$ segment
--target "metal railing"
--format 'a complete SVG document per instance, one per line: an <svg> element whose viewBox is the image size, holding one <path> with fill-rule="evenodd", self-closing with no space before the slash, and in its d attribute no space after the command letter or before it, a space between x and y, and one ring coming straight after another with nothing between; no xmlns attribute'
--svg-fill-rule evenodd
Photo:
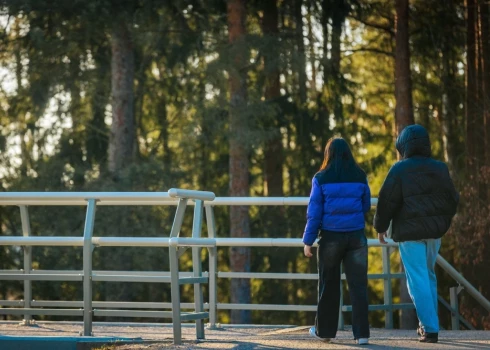
<svg viewBox="0 0 490 350"><path fill-rule="evenodd" d="M32 315L51 315L82 316L84 323L83 335L92 335L92 316L110 316L172 318L175 344L181 343L181 321L196 320L196 335L198 339L204 338L204 328L203 319L209 318L209 328L217 326L217 310L253 310L316 311L316 305L236 304L218 302L217 279L222 278L288 279L317 280L317 274L310 274L238 272L217 272L217 249L221 247L303 247L301 238L216 238L216 226L213 207L238 205L253 206L307 206L308 197L269 197L265 198L255 197L216 197L210 192L171 189L167 192L149 193L145 192L107 193L90 192L84 193L29 193L25 192L0 193L0 205L12 205L20 207L23 236L0 236L0 245L21 246L24 250L24 270L0 271L0 280L24 280L24 301L0 300L0 314L24 315L24 323L29 324ZM169 237L93 237L95 210L99 205L178 205ZM94 247L157 247L169 249L170 272L96 271L92 270L92 254ZM28 207L35 205L83 205L87 207L83 237L40 237L31 235ZM92 301L92 285L93 281L144 282L171 283L171 303L119 302ZM62 246L83 247L83 271L32 271L31 246ZM384 279L384 304L370 305L369 310L385 310L385 327L393 328L393 310L413 308L412 304L393 304L391 280L395 278L403 278L404 274L391 272L390 256L397 244L389 240L389 245L380 245L378 241L369 239L368 246L382 248L382 273L368 275L369 279ZM83 301L33 301L31 281L81 281L83 285ZM490 311L490 302L486 299L443 258L439 255L436 262L486 309ZM471 329L470 324L459 316L457 299L460 288L451 288L449 304L440 298L441 303L452 313L452 329L459 329L459 322ZM194 205L194 213L191 238L179 237L186 205ZM178 260L187 247L192 247L193 272L178 272ZM194 303L180 303L179 286L186 283L194 285ZM209 272L202 272L201 248L207 248L209 255ZM209 284L209 303L204 303L201 286L204 282ZM343 312L351 311L351 305L341 305L339 327L343 327ZM205 214L208 238L200 238L203 221L203 210ZM194 312L181 313L181 309L194 309ZM377 200L373 198L372 205L376 205ZM169 313L160 310L170 308ZM144 308L153 310L135 310Z"/></svg>
<svg viewBox="0 0 490 350"><path fill-rule="evenodd" d="M13 205L20 206L23 237L5 236L0 237L0 245L21 246L24 250L24 269L19 271L1 271L0 280L24 280L24 300L20 303L4 300L0 304L9 308L0 308L0 314L9 315L24 315L24 324L31 324L31 315L83 316L83 336L92 336L92 316L113 316L136 317L171 318L173 323L174 344L181 343L181 321L196 320L196 338L204 339L204 319L209 319L209 312L205 312L201 284L210 282L216 286L215 278L206 276L202 273L200 249L204 247L208 249L210 257L210 270L217 270L213 264L217 252L214 239L200 238L202 225L204 201L213 201L216 196L212 192L172 189L165 193L0 193L0 205ZM93 237L95 214L97 205L160 205L169 203L178 205L169 237ZM171 300L170 311L161 311L125 310L119 308L126 307L132 303L107 303L102 305L110 309L95 309L92 294L92 285L94 281L101 281L171 283ZM113 273L99 273L92 270L92 255L95 246L167 247L169 251L170 274L164 275L147 272L136 275L121 271ZM32 237L27 205L87 205L83 237ZM51 271L33 272L32 267L32 246L60 246L83 247L83 268L82 272ZM81 281L83 285L83 303L51 301L37 302L32 300L32 281ZM194 312L181 312L180 292L179 287L184 284L194 284ZM179 237L188 200L193 200L194 207L192 238L183 238ZM193 270L191 274L180 274L178 260L185 250L185 247L192 247ZM23 308L11 308L15 306L23 306Z"/></svg>

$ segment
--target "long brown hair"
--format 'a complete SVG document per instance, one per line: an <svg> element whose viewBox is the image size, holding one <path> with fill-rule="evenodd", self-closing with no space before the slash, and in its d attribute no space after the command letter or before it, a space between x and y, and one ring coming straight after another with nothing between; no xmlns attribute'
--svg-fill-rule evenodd
<svg viewBox="0 0 490 350"><path fill-rule="evenodd" d="M355 160L348 144L343 138L339 137L333 137L328 140L324 152L324 159L319 171L322 171L328 169L333 168L337 173L343 170L351 170L364 172L359 166Z"/></svg>

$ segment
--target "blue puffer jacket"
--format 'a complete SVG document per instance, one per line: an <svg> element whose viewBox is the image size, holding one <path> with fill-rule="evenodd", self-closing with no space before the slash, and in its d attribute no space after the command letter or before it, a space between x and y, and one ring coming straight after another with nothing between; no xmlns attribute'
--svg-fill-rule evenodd
<svg viewBox="0 0 490 350"><path fill-rule="evenodd" d="M364 214L370 210L371 202L371 196L370 191L365 174L360 170L349 172L345 172L346 175L339 174L331 169L327 169L316 174L312 181L312 187L307 212L307 222L303 236L303 243L310 246L315 242L319 229L340 232L346 232L359 230L365 228L365 223Z"/></svg>

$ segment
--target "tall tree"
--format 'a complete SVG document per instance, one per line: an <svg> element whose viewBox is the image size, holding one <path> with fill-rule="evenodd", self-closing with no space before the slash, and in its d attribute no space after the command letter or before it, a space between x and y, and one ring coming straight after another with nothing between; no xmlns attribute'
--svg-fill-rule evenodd
<svg viewBox="0 0 490 350"><path fill-rule="evenodd" d="M482 140L482 158L481 163L490 168L490 5L487 1L479 0L480 27L481 39L480 37L481 44L481 48L482 76L482 106L483 114L481 118L481 123L486 127L482 128L480 137ZM484 194L490 195L490 191Z"/></svg>
<svg viewBox="0 0 490 350"><path fill-rule="evenodd" d="M281 95L280 90L279 61L278 55L279 45L278 15L277 0L267 0L263 2L263 23L262 28L266 43L268 44L264 51L265 90L264 95L266 103L270 106L271 113L266 117L268 122L266 127L270 137L267 139L264 152L265 164L265 178L267 186L267 194L270 196L283 196L283 164L284 158L283 154L282 137L280 129L282 116L278 102Z"/></svg>
<svg viewBox="0 0 490 350"><path fill-rule="evenodd" d="M295 29L296 45L297 43L296 59L298 79L299 93L299 100L301 105L305 105L307 98L307 90L306 85L307 81L306 68L306 57L304 41L303 28L303 17L302 12L303 0L294 0L294 7L293 9L294 13Z"/></svg>
<svg viewBox="0 0 490 350"><path fill-rule="evenodd" d="M329 21L332 9L331 0L322 0L321 5L321 16L320 21L322 29L323 39L321 65L323 72L323 81L322 92L318 98L319 105L318 110L321 128L326 131L330 129L330 115L331 107L327 97L329 96L328 89L330 74L329 46L330 38L330 25ZM322 147L324 147L330 135L325 131L321 139Z"/></svg>
<svg viewBox="0 0 490 350"><path fill-rule="evenodd" d="M133 87L134 73L134 60L133 41L131 35L131 23L125 14L120 14L113 24L111 41L112 55L111 71L112 93L112 119L109 148L109 160L108 167L113 176L117 177L119 171L132 162L135 143L134 99Z"/></svg>
<svg viewBox="0 0 490 350"><path fill-rule="evenodd" d="M245 113L247 102L246 67L247 63L246 30L245 24L246 18L246 11L245 0L227 0L228 35L231 57L231 63L229 71L230 105L229 111L230 121L229 149L230 155L230 165L229 169L230 183L230 197L250 196L249 177L249 164L248 123ZM232 237L250 237L250 228L248 206L233 206L230 210L230 228ZM232 247L230 255L230 267L232 271L250 271L250 248ZM231 303L250 303L250 281L246 279L231 279ZM231 310L231 322L246 324L251 322L251 313L247 310Z"/></svg>
<svg viewBox="0 0 490 350"><path fill-rule="evenodd" d="M398 135L407 125L414 124L414 120L412 96L412 89L410 65L409 30L409 0L396 0L395 9L396 7L395 58L395 97L396 101L395 116L396 134ZM413 329L417 323L417 318L414 310L401 310L400 328L405 329ZM405 280L400 280L402 281L400 290L402 302L411 302L406 285ZM403 264L400 265L403 272Z"/></svg>
<svg viewBox="0 0 490 350"><path fill-rule="evenodd" d="M395 53L395 95L396 101L395 116L397 135L406 125L414 124L414 120L412 96L412 87L410 67L409 27L409 0L396 0L396 25L395 40L396 44Z"/></svg>
<svg viewBox="0 0 490 350"><path fill-rule="evenodd" d="M456 174L455 169L459 153L458 128L458 103L457 94L458 94L456 77L457 69L457 57L452 44L455 41L454 28L457 23L455 23L455 17L456 8L453 0L445 2L446 6L437 11L442 22L443 34L441 42L442 74L442 123L445 160L448 164L454 179Z"/></svg>
<svg viewBox="0 0 490 350"><path fill-rule="evenodd" d="M476 99L478 94L477 81L477 57L476 52L477 48L476 33L477 20L476 9L476 4L475 0L466 0L466 20L467 28L466 55L467 59L466 70L466 142L467 154L466 158L467 162L467 169L471 177L476 175L477 168L476 159L476 146L474 141L476 138L475 132L479 126L476 123L477 106Z"/></svg>
<svg viewBox="0 0 490 350"><path fill-rule="evenodd" d="M344 24L349 7L346 0L332 0L332 4L331 21L332 25L331 42L331 56L328 67L328 80L329 100L330 104L333 108L333 112L336 124L336 128L342 135L344 132L344 122L342 96L344 82L341 72L341 38Z"/></svg>

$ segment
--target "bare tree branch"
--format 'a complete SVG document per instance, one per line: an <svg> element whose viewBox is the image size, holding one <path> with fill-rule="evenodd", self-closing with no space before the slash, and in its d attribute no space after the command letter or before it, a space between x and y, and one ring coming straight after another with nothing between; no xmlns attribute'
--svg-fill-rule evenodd
<svg viewBox="0 0 490 350"><path fill-rule="evenodd" d="M381 30L387 33L392 37L396 36L395 35L394 29L391 27L387 25L382 25L378 23L373 23L359 17L353 16L351 16L351 18L369 27Z"/></svg>
<svg viewBox="0 0 490 350"><path fill-rule="evenodd" d="M343 50L342 53L348 53L353 52L351 53L362 52L370 52L384 55L394 58L394 54L393 52L385 51L380 49L365 47L364 48L352 49Z"/></svg>

